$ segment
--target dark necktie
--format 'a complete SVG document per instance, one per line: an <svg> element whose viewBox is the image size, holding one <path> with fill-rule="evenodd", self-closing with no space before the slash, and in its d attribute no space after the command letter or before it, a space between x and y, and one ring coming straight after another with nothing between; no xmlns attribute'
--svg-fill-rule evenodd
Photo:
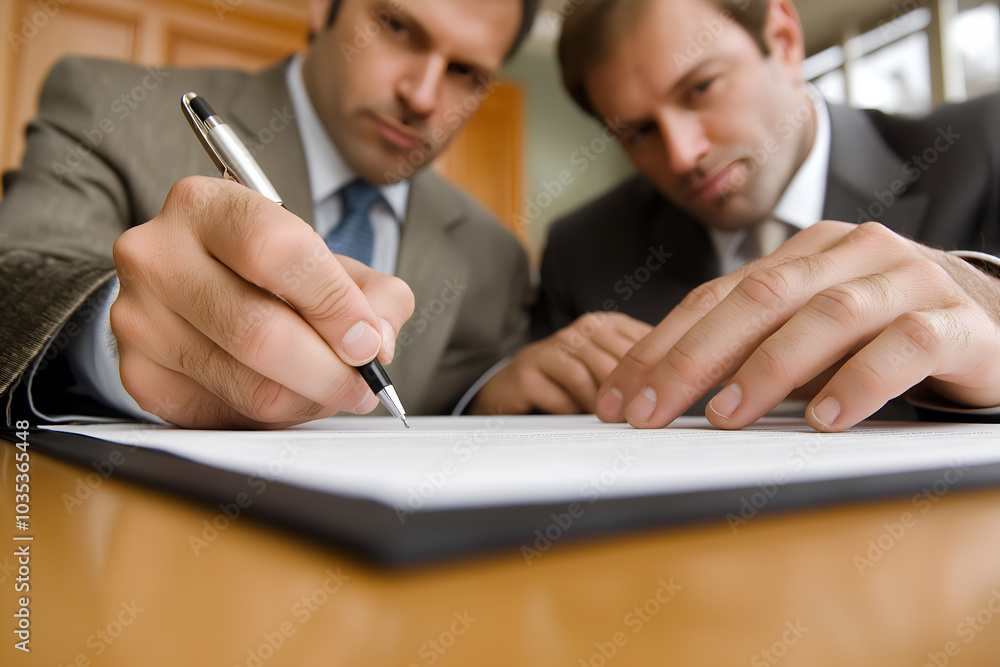
<svg viewBox="0 0 1000 667"><path fill-rule="evenodd" d="M381 196L376 187L363 180L358 179L349 183L338 192L341 197L343 214L340 223L326 235L325 240L330 250L336 254L349 256L368 265L371 265L374 243L374 236L369 215L370 209Z"/></svg>

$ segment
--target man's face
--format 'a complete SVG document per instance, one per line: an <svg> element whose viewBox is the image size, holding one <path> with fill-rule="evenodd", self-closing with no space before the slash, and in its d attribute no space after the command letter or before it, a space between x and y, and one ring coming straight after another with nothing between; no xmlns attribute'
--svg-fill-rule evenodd
<svg viewBox="0 0 1000 667"><path fill-rule="evenodd" d="M366 180L375 183L395 182L426 165L446 147L490 89L490 82L514 40L521 18L521 0L345 0L330 28L323 26L331 0L312 0L311 21L316 37L307 54L303 71L307 90L326 128L348 165Z"/></svg>
<svg viewBox="0 0 1000 667"><path fill-rule="evenodd" d="M814 125L811 107L801 79L801 34L791 2L771 1L766 35L773 52L766 58L748 33L707 0L651 0L632 28L628 29L610 55L588 73L585 86L596 110L606 122L627 124L621 143L638 170L653 182L668 199L711 227L730 230L745 228L769 215L811 147Z"/></svg>

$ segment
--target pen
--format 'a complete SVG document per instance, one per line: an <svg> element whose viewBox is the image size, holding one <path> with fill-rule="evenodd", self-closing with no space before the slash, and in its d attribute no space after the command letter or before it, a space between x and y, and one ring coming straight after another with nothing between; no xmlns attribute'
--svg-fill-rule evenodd
<svg viewBox="0 0 1000 667"><path fill-rule="evenodd" d="M235 181L261 194L283 207L283 202L275 189L237 135L220 117L205 100L194 93L190 92L183 95L181 103L184 114L202 145L224 178ZM404 409L389 377L377 358L356 368L373 392L392 415L401 420L409 428Z"/></svg>

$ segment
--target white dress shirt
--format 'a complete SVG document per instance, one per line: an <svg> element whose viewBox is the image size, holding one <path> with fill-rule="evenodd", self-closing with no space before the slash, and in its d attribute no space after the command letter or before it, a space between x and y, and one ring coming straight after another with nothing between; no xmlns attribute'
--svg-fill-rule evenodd
<svg viewBox="0 0 1000 667"><path fill-rule="evenodd" d="M812 103L816 120L816 126L813 144L805 160L782 195L772 215L777 220L800 230L805 229L823 219L831 142L830 116L827 105L816 88L811 85L806 87ZM709 228L709 232L718 257L721 275L726 275L736 270L754 258L747 252L748 230L726 231Z"/></svg>
<svg viewBox="0 0 1000 667"><path fill-rule="evenodd" d="M314 227L323 238L341 222L342 204L338 191L357 177L344 160L326 131L308 95L302 76L302 54L292 57L286 76L287 84L303 144L314 212ZM383 198L374 204L369 214L374 234L374 244L371 267L382 273L394 275L397 261L401 226L405 219L410 187L409 181L404 180L391 185L378 186Z"/></svg>

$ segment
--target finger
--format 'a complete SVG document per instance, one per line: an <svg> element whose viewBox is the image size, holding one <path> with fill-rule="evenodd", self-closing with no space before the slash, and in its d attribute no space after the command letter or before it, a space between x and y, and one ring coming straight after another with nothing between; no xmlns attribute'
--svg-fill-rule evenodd
<svg viewBox="0 0 1000 667"><path fill-rule="evenodd" d="M635 344L649 333L653 328L650 324L621 314L611 313L616 316L611 318L607 324L599 328L591 338L592 343L602 349L609 355L620 361Z"/></svg>
<svg viewBox="0 0 1000 667"><path fill-rule="evenodd" d="M551 352L540 359L540 366L552 380L564 388L587 412L592 412L596 406L595 401L597 388L617 365L621 358L640 336L651 328L649 325L617 313L596 312L582 315L570 325L553 335Z"/></svg>
<svg viewBox="0 0 1000 667"><path fill-rule="evenodd" d="M631 351L625 360L647 364L642 377L621 378L620 372L631 370L623 363L606 383L618 382L627 405L626 417L633 426L657 428L673 421L705 393L736 372L758 345L780 327L817 292L857 276L887 270L907 242L879 225L866 225L855 228L826 252L802 257L771 257L757 262L731 292L667 350L662 350L659 362L645 345L651 338L660 346L653 333Z"/></svg>
<svg viewBox="0 0 1000 667"><path fill-rule="evenodd" d="M142 409L176 425L186 428L216 429L221 428L244 429L277 428L290 426L305 420L278 422L261 422L249 418L184 374L165 368L134 350L122 350L120 367L123 386Z"/></svg>
<svg viewBox="0 0 1000 667"><path fill-rule="evenodd" d="M556 393L561 396L570 396L574 404L573 412L592 411L599 385L590 366L578 357L568 354L546 356L540 360L538 368L548 387L558 387ZM538 393L532 394L541 398L543 388L539 386ZM544 410L549 411L539 403L534 403ZM558 413L567 413L564 408Z"/></svg>
<svg viewBox="0 0 1000 667"><path fill-rule="evenodd" d="M223 180L191 177L175 184L164 210L166 224L179 212L188 220L195 220L193 231L206 251L246 280L288 301L346 363L356 366L374 359L381 347L381 324L364 295L316 232L299 218L262 196L244 187Z"/></svg>
<svg viewBox="0 0 1000 667"><path fill-rule="evenodd" d="M544 372L532 373L526 384L525 395L529 403L542 412L550 414L578 414L585 411L586 407L576 398L576 394L568 389L563 383L555 380ZM578 392L581 385L577 385ZM584 376L588 374L584 370ZM593 389L596 393L596 385Z"/></svg>
<svg viewBox="0 0 1000 667"><path fill-rule="evenodd" d="M337 360L339 379L330 383L332 393L318 401L310 399L258 372L238 360L176 313L157 308L145 311L143 302L120 297L111 308L112 328L123 349L135 348L159 366L187 376L248 419L258 423L297 423L333 414L338 410L351 410L363 402L370 393L357 372ZM149 331L155 332L156 340L151 340Z"/></svg>
<svg viewBox="0 0 1000 667"><path fill-rule="evenodd" d="M721 391L710 401L706 409L706 416L713 424L722 428L742 428L768 413L796 388L806 384L839 361L853 348L859 349L879 334L902 312L948 296L944 294L935 295L935 278L943 276L943 272L931 270L927 262L906 262L894 270L853 279L826 289L814 296L777 331L759 345Z"/></svg>
<svg viewBox="0 0 1000 667"><path fill-rule="evenodd" d="M187 374L227 400L241 398L242 409L251 409L244 394L246 386L256 386L274 395L277 389L262 382L266 378L313 403L341 410L353 410L365 395L365 386L356 370L343 362L320 336L292 309L260 288L248 283L217 261L209 258L190 270L185 280L173 283L173 288L159 295L169 307L189 324L190 328L167 321L161 323L160 335L167 345L160 363ZM145 309L144 320L155 320L158 314ZM221 355L201 337L205 337L228 354ZM248 384L232 386L237 378Z"/></svg>
<svg viewBox="0 0 1000 667"><path fill-rule="evenodd" d="M703 284L693 290L651 331L623 359L621 364L603 384L599 391L597 414L604 422L624 422L626 408L631 401L648 382L648 378L670 349L699 321L722 302L743 279L753 271L779 264L791 257L802 257L825 251L834 246L858 226L852 224L833 221L822 221L796 234L771 255L751 263L734 272ZM702 395L694 390L689 397L692 403Z"/></svg>
<svg viewBox="0 0 1000 667"><path fill-rule="evenodd" d="M868 417L889 401L931 376L988 380L996 371L996 339L981 336L985 322L970 314L966 307L907 312L900 316L882 333L847 362L818 394L806 410L806 418L812 427L821 432L840 432ZM993 396L985 398L987 404L998 398L995 387Z"/></svg>
<svg viewBox="0 0 1000 667"><path fill-rule="evenodd" d="M349 276L361 290L379 319L381 325L382 343L378 358L384 363L389 364L394 357L396 340L399 331L414 312L414 295L405 282L398 278L374 271L362 263L347 257L340 257L341 263Z"/></svg>

